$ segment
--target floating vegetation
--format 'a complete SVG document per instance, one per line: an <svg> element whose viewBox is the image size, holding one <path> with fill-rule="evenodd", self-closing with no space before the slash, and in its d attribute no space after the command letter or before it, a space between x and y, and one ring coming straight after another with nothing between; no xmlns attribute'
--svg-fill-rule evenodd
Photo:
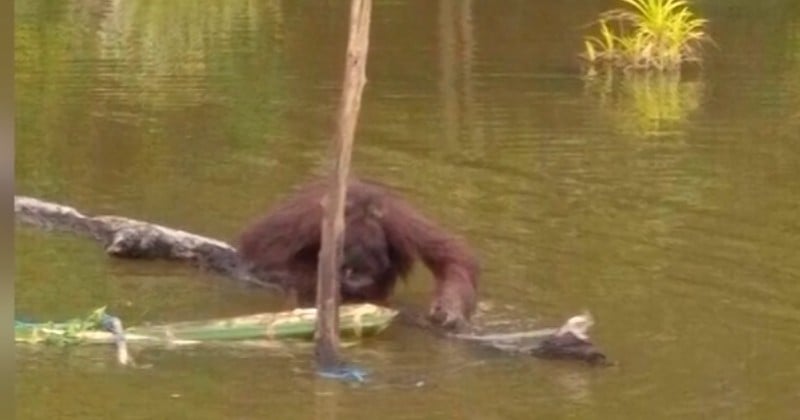
<svg viewBox="0 0 800 420"><path fill-rule="evenodd" d="M179 322L160 325L130 327L125 332L125 340L132 342L163 344L197 344L214 341L238 341L262 339L269 340L313 340L316 324L316 308L299 308L290 311L257 314L230 318ZM31 323L17 322L15 326L15 339L16 343L40 344L104 344L116 342L115 334L102 327L106 316L104 308L100 308L84 319L79 319L58 323ZM397 314L397 310L369 304L340 305L340 333L345 338L357 338L375 335L387 328Z"/></svg>
<svg viewBox="0 0 800 420"><path fill-rule="evenodd" d="M101 307L92 312L84 318L71 319L66 321L57 323L53 322L48 322L39 324L15 321L15 338L17 342L22 342L34 344L41 343L63 346L80 343L86 340L87 335L94 331L102 330L102 323L106 315L106 307Z"/></svg>
<svg viewBox="0 0 800 420"><path fill-rule="evenodd" d="M306 342L313 340L316 329L316 308L298 308L290 311L257 314L230 318L180 322L151 326L132 327L124 331L120 319L107 315L104 307L94 311L85 318L75 319L62 322L31 323L15 321L15 342L21 344L52 344L62 346L81 344L115 344L118 363L122 365L136 365L129 354L127 342L135 342L141 344L160 345L174 348L179 345L196 345L206 343L240 343L244 346L251 346L255 340L276 342L283 340ZM394 309L368 304L352 304L339 306L340 326L340 336L347 339L356 339L377 334L387 328L398 312Z"/></svg>
<svg viewBox="0 0 800 420"><path fill-rule="evenodd" d="M700 45L705 41L711 40L703 30L708 20L697 17L689 8L687 0L620 0L630 7L614 9L602 14L598 20L599 35L585 37L585 52L581 55L589 64L589 75L597 74L596 65L601 65L608 69L673 71L679 69L684 62L701 62Z"/></svg>

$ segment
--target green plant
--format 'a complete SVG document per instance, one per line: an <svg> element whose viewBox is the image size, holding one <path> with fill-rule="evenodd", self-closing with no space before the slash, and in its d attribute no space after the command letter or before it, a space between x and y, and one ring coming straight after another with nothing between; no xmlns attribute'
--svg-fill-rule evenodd
<svg viewBox="0 0 800 420"><path fill-rule="evenodd" d="M18 322L15 326L18 341L33 343L42 342L62 346L80 343L84 340L83 334L90 331L100 331L103 320L106 315L106 307L104 306L95 310L84 318L78 318L58 323L50 322L39 324L34 324Z"/></svg>
<svg viewBox="0 0 800 420"><path fill-rule="evenodd" d="M689 8L687 0L620 0L630 7L616 9L603 13L597 22L600 30L600 36L590 36L585 38L585 51L582 56L591 64L602 64L629 69L644 69L671 70L679 69L683 62L701 62L700 44L709 39L704 30L707 20L696 16ZM610 25L615 24L614 31Z"/></svg>

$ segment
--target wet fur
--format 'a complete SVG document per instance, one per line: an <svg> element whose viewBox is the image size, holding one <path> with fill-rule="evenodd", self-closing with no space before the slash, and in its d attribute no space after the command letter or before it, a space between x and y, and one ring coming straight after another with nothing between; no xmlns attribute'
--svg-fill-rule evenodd
<svg viewBox="0 0 800 420"><path fill-rule="evenodd" d="M345 214L344 272L341 289L343 302L371 301L380 303L391 297L397 280L407 277L416 260L420 260L433 274L435 282L432 312L441 311L446 318L458 315L467 319L474 309L479 271L479 265L476 257L465 243L425 217L390 188L374 182L353 179L349 182ZM252 263L256 273L268 281L278 281L283 286L296 292L300 304L313 305L316 293L316 271L320 242L322 211L321 202L328 185L321 181L314 181L300 188L245 230L239 240L239 250L244 259Z"/></svg>

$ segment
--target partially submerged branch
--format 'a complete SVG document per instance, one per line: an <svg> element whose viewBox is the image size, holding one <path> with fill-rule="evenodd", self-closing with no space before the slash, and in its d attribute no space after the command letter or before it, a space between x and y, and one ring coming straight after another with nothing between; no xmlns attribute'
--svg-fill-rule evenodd
<svg viewBox="0 0 800 420"><path fill-rule="evenodd" d="M93 216L85 215L75 208L24 196L15 196L15 213L18 222L39 227L48 230L66 231L89 237L101 243L109 255L122 258L179 260L189 262L200 267L239 281L255 284L259 286L276 288L277 286L259 280L251 274L247 263L242 260L234 247L222 241L159 225L123 217L106 215Z"/></svg>
<svg viewBox="0 0 800 420"><path fill-rule="evenodd" d="M588 311L569 318L558 328L542 328L534 330L508 333L484 333L470 332L456 333L444 330L433 325L426 319L411 311L400 310L399 315L401 320L408 324L414 325L434 332L442 338L458 340L471 343L481 348L513 355L532 356L545 359L565 359L582 361L594 366L605 366L613 364L599 348L594 344L589 336L588 331L594 324L594 318Z"/></svg>

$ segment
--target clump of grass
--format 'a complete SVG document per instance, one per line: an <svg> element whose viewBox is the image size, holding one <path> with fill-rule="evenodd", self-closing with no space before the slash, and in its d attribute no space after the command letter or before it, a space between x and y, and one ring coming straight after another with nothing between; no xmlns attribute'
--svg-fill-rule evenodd
<svg viewBox="0 0 800 420"><path fill-rule="evenodd" d="M78 318L59 323L50 322L39 324L32 324L20 323L15 326L15 337L17 341L33 343L43 342L47 344L53 344L59 346L65 346L79 343L83 341L81 334L85 332L92 331L101 330L103 320L106 315L106 307L105 306L95 310L84 318Z"/></svg>
<svg viewBox="0 0 800 420"><path fill-rule="evenodd" d="M704 30L707 20L698 17L689 9L687 0L620 0L630 7L616 9L603 13L597 22L600 32L598 36L590 36L585 38L585 51L582 55L591 65L600 64L628 70L653 70L666 71L679 69L684 62L701 62L700 47L701 43L709 39Z"/></svg>

